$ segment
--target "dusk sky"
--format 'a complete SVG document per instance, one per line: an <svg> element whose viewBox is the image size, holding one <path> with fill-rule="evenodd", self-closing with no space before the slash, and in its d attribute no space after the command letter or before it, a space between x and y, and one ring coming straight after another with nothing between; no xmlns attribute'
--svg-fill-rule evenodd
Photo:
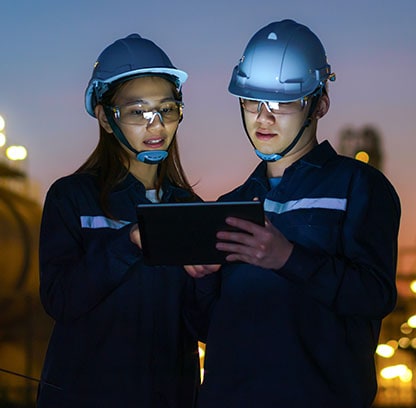
<svg viewBox="0 0 416 408"><path fill-rule="evenodd" d="M383 136L384 172L396 188L401 198L403 209L400 246L416 245L416 191L414 178L416 173L415 91L416 61L416 0L359 0L341 1L215 0L211 1L79 0L68 1L50 0L4 0L0 6L0 113L6 120L6 134L9 143L25 145L29 152L27 167L29 175L40 184L40 201L53 180L72 172L85 160L98 141L98 123L84 111L84 92L97 56L104 48L115 40L134 32L157 43L168 54L175 65L190 75L184 86L185 117L178 134L183 164L198 193L205 199L212 200L245 180L258 161L242 128L237 99L228 93L227 89L232 70L238 61L248 40L261 27L273 21L290 18L308 26L321 38L337 80L330 87L331 107L329 113L319 122L318 137L320 141L327 139L337 148L340 131L348 126L358 129L365 125L374 125Z"/></svg>

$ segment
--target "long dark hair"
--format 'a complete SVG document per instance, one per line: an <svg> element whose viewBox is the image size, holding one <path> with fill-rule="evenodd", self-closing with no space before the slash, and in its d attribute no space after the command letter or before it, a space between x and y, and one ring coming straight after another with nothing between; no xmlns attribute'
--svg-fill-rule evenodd
<svg viewBox="0 0 416 408"><path fill-rule="evenodd" d="M129 158L128 154L114 135L108 132L99 124L99 140L97 146L91 154L75 173L88 173L96 176L100 194L99 199L101 208L106 216L114 218L109 209L109 196L112 190L128 176L129 172ZM176 133L168 149L168 155L166 159L158 165L156 188L158 197L164 180L168 180L175 186L187 190L190 194L190 201L196 200L196 195L185 174L180 159ZM125 82L113 86L104 96L101 103L110 105L115 95ZM176 100L182 101L182 93L176 89L171 80L173 91Z"/></svg>

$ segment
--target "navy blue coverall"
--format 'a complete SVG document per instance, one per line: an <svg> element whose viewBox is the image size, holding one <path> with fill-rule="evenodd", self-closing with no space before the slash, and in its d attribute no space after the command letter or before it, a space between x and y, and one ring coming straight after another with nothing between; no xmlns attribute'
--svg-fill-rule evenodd
<svg viewBox="0 0 416 408"><path fill-rule="evenodd" d="M244 263L227 265L222 268L220 297L214 307L207 340L204 380L199 397L198 408L370 408L376 392L374 353L378 342L381 320L394 308L396 300L395 280L400 207L398 196L386 177L376 169L353 159L337 155L328 142L323 142L285 170L280 182L276 187L270 188L266 173L266 163L262 162L244 184L220 199L225 201L262 199L267 218L294 244L294 250L285 265L279 270L265 269Z"/></svg>
<svg viewBox="0 0 416 408"><path fill-rule="evenodd" d="M38 398L38 407L69 408L126 408L149 407L192 408L199 383L199 360L196 334L189 328L183 312L193 301L193 281L181 267L148 267L143 262L141 252L129 239L130 224L136 222L135 208L138 203L147 202L144 186L131 175L110 194L110 209L119 222L105 217L98 204L99 200L95 177L87 174L75 174L61 179L53 184L46 197L41 228L40 247L40 295L45 309L55 322L44 364ZM163 187L163 201L183 201L189 193L165 183Z"/></svg>

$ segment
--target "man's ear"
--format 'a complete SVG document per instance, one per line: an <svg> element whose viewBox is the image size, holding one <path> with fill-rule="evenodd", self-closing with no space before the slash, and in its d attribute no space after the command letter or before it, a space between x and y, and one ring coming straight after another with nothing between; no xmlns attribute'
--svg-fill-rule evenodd
<svg viewBox="0 0 416 408"><path fill-rule="evenodd" d="M101 126L109 133L113 133L113 131L108 121L104 111L103 106L99 104L99 105L96 106L94 110L95 115Z"/></svg>
<svg viewBox="0 0 416 408"><path fill-rule="evenodd" d="M320 96L317 107L315 111L315 115L316 119L320 119L321 118L328 112L330 105L330 101L329 97L325 92L324 94Z"/></svg>

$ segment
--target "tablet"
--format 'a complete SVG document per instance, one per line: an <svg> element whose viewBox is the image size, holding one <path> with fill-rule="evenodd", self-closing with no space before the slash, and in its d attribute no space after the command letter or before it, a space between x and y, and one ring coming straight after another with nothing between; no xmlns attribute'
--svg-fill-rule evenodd
<svg viewBox="0 0 416 408"><path fill-rule="evenodd" d="M144 260L147 265L186 265L209 264L221 264L226 263L225 258L227 254L214 248L217 241L216 233L221 230L236 230L225 223L225 217L232 216L251 221L264 226L264 214L262 204L258 201L239 201L237 202L203 202L179 203L140 204L136 206Z"/></svg>

